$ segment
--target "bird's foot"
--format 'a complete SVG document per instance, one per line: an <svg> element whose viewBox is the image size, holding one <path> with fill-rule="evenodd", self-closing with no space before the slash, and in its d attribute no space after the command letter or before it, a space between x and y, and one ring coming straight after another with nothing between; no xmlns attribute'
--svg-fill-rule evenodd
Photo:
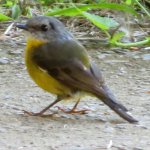
<svg viewBox="0 0 150 150"><path fill-rule="evenodd" d="M70 114L87 114L87 111L90 111L87 109L79 110L73 109L75 108L68 110L66 110L58 106L57 105L58 110L59 110L65 113Z"/></svg>
<svg viewBox="0 0 150 150"><path fill-rule="evenodd" d="M27 111L25 110L23 110L23 113L28 115L31 116L38 116L43 117L52 116L56 114L55 112L50 114L45 114L41 112L36 113Z"/></svg>

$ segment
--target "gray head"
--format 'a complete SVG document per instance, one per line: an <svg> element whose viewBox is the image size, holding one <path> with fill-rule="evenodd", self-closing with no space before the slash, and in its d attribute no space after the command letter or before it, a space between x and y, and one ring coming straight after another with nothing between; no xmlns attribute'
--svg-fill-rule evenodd
<svg viewBox="0 0 150 150"><path fill-rule="evenodd" d="M61 22L57 19L53 17L42 16L38 16L30 19L24 24L16 24L17 27L25 30L30 34L26 34L29 36L33 38L41 40L50 41L55 40L59 38L68 39L72 38L72 36L66 29L62 22Z"/></svg>

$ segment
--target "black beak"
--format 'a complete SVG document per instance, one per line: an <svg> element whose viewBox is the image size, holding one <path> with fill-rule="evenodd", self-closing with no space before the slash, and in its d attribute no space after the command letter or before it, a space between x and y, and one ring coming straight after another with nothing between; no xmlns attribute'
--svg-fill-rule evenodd
<svg viewBox="0 0 150 150"><path fill-rule="evenodd" d="M16 26L17 27L24 30L28 30L28 28L26 24L23 24L17 23Z"/></svg>

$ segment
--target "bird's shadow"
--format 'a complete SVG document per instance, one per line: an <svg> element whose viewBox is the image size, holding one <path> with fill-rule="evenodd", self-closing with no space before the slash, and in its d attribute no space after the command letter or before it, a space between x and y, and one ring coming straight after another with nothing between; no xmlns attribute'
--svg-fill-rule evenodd
<svg viewBox="0 0 150 150"><path fill-rule="evenodd" d="M111 117L111 119L107 117L106 119L105 116L94 115L90 116L87 112L87 114L78 115L80 114L66 114L62 112L57 112L56 114L56 111L53 115L51 114L46 114L42 116L31 116L23 113L23 112L20 114L19 113L18 120L20 115L21 119L20 117L20 119L23 121L25 119L27 124L27 122L42 123L40 122L44 123L52 121L53 122L57 122L58 124L58 122L62 124L72 124L77 123L75 124L87 123L91 123L89 124L95 123L93 124L97 123L102 124L108 123L115 124L126 124L127 122L123 120L121 119L123 118L117 118L119 119L114 118L113 120Z"/></svg>

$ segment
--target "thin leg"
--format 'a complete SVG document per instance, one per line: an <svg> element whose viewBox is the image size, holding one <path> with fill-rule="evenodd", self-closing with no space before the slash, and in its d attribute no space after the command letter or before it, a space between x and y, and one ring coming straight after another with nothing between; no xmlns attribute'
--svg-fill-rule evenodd
<svg viewBox="0 0 150 150"><path fill-rule="evenodd" d="M86 114L88 112L86 111L90 111L88 109L78 110L76 110L77 107L80 101L80 98L75 104L71 110L65 110L57 106L58 109L65 113L72 114Z"/></svg>
<svg viewBox="0 0 150 150"><path fill-rule="evenodd" d="M32 116L44 116L44 113L53 106L57 103L62 100L60 97L56 97L58 98L52 103L45 108L39 112L38 113L30 112L23 110L24 113L29 115ZM53 115L52 113L51 115ZM47 115L46 114L46 116L47 116Z"/></svg>

